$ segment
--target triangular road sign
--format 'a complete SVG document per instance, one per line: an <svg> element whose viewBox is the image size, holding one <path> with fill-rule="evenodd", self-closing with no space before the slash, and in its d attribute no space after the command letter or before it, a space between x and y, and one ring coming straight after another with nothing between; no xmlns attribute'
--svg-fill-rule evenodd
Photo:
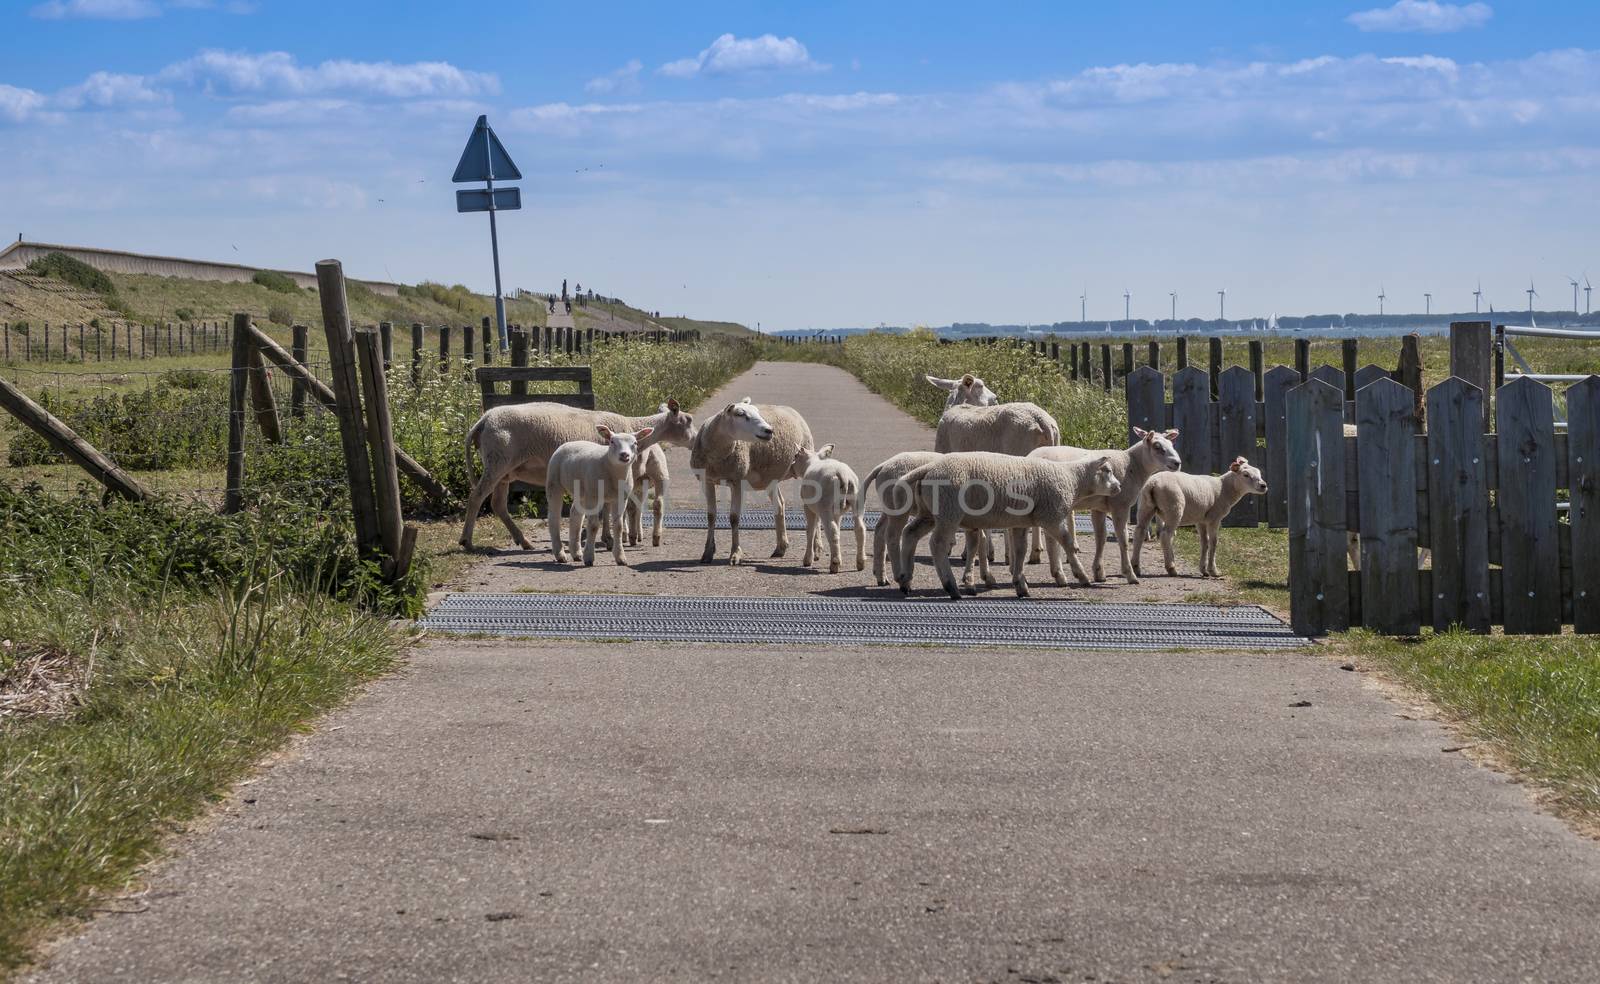
<svg viewBox="0 0 1600 984"><path fill-rule="evenodd" d="M452 178L453 183L473 182L491 180L498 181L519 180L523 177L488 123L486 116L480 116L471 135Z"/></svg>

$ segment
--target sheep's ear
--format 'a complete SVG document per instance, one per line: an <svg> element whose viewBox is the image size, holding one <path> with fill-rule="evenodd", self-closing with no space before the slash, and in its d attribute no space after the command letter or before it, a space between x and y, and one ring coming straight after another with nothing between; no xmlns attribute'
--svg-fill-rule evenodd
<svg viewBox="0 0 1600 984"><path fill-rule="evenodd" d="M940 378L929 375L924 375L924 379L932 385L937 388L948 391L953 391L956 387L956 381L949 379Z"/></svg>
<svg viewBox="0 0 1600 984"><path fill-rule="evenodd" d="M828 443L816 451L819 458L827 458L831 457L834 451L834 444Z"/></svg>
<svg viewBox="0 0 1600 984"><path fill-rule="evenodd" d="M752 404L752 399L748 396L739 401L743 404Z"/></svg>
<svg viewBox="0 0 1600 984"><path fill-rule="evenodd" d="M972 386L975 381L975 377L969 373L964 375L961 381L962 385L968 387Z"/></svg>
<svg viewBox="0 0 1600 984"><path fill-rule="evenodd" d="M679 412L680 408L678 401L674 398L671 398L663 405L663 409L675 413Z"/></svg>
<svg viewBox="0 0 1600 984"><path fill-rule="evenodd" d="M1132 428L1136 439L1148 439L1152 433L1144 429L1136 426Z"/></svg>
<svg viewBox="0 0 1600 984"><path fill-rule="evenodd" d="M654 427L646 427L634 433L634 436L637 441L643 441L649 437L654 431Z"/></svg>
<svg viewBox="0 0 1600 984"><path fill-rule="evenodd" d="M722 413L730 413L734 411L737 405L734 403L730 403L725 409Z"/></svg>
<svg viewBox="0 0 1600 984"><path fill-rule="evenodd" d="M1165 432L1165 436L1169 441L1177 439L1180 433L1178 429L1170 429Z"/></svg>
<svg viewBox="0 0 1600 984"><path fill-rule="evenodd" d="M603 424L597 426L597 430L603 442L609 443L612 438L613 433L609 427Z"/></svg>
<svg viewBox="0 0 1600 984"><path fill-rule="evenodd" d="M1239 456L1234 459L1230 466L1230 470L1237 472L1249 464L1246 458Z"/></svg>

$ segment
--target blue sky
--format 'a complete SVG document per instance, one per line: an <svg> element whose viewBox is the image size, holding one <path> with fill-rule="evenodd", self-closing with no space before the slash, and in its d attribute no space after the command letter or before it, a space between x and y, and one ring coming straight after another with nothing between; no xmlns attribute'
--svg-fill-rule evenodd
<svg viewBox="0 0 1600 984"><path fill-rule="evenodd" d="M484 218L454 214L449 175L476 114L486 112L523 171L524 210L501 223L507 284L544 289L567 277L648 307L785 328L949 321L1038 322L1075 319L1086 292L1090 318L1119 317L1129 289L1135 316L1164 317L1175 289L1180 316L1215 314L1218 287L1226 287L1230 315L1374 310L1381 285L1391 308L1469 309L1476 280L1499 309L1520 307L1531 276L1546 308L1571 302L1566 276L1600 276L1594 205L1600 186L1600 83L1600 11L1585 3L1400 3L888 4L479 4L470 16L436 3L185 0L9 0L0 7L0 233L303 269L330 255L361 276L490 285Z"/></svg>

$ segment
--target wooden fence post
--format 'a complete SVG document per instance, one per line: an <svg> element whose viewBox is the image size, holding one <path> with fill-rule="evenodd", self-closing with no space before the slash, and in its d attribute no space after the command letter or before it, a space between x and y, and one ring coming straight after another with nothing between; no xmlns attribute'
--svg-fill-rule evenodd
<svg viewBox="0 0 1600 984"><path fill-rule="evenodd" d="M475 326L470 323L462 326L463 340L463 365L464 371L469 380L472 378L475 361Z"/></svg>
<svg viewBox="0 0 1600 984"><path fill-rule="evenodd" d="M292 326L292 355L295 361L303 365L307 362L309 347L309 331L307 326L298 324ZM305 413L306 389L305 383L295 376L292 380L291 403L291 418L303 418Z"/></svg>
<svg viewBox="0 0 1600 984"><path fill-rule="evenodd" d="M1159 371L1161 367L1161 343L1155 339L1148 342L1148 366Z"/></svg>
<svg viewBox="0 0 1600 984"><path fill-rule="evenodd" d="M1070 366L1070 379L1075 381L1079 379L1079 349L1076 343L1069 344Z"/></svg>
<svg viewBox="0 0 1600 984"><path fill-rule="evenodd" d="M1157 369L1143 365L1124 380L1129 425L1127 433L1127 443L1131 445L1137 440L1133 432L1134 426L1147 430L1162 431L1166 429L1164 400L1165 378Z"/></svg>
<svg viewBox="0 0 1600 984"><path fill-rule="evenodd" d="M1496 400L1498 479L1497 504L1499 520L1502 574L1503 622L1507 634L1559 634L1562 622L1556 492L1556 465L1553 418L1553 394L1547 385L1524 377L1502 387Z"/></svg>
<svg viewBox="0 0 1600 984"><path fill-rule="evenodd" d="M529 360L529 339L527 333L519 327L511 333L510 344L510 354L512 367L527 367ZM515 380L510 385L510 393L514 396L527 396L527 383L523 380Z"/></svg>
<svg viewBox="0 0 1600 984"><path fill-rule="evenodd" d="M1429 545L1432 553L1431 592L1432 627L1441 632L1455 623L1476 634L1490 632L1491 604L1488 571L1488 493L1484 435L1483 390L1454 375L1427 392L1427 436L1429 525Z"/></svg>
<svg viewBox="0 0 1600 984"><path fill-rule="evenodd" d="M1188 337L1180 336L1177 340L1176 345L1177 349L1176 358L1176 369L1181 370L1189 367Z"/></svg>
<svg viewBox="0 0 1600 984"><path fill-rule="evenodd" d="M382 360L382 340L371 328L356 332L355 336L364 400L367 441L370 448L378 524L385 557L384 576L392 581L398 575L393 566L400 553L400 544L404 523L401 507L398 475Z"/></svg>
<svg viewBox="0 0 1600 984"><path fill-rule="evenodd" d="M1403 337L1401 353L1394 378L1413 392L1419 434L1426 428L1426 402L1423 381L1423 366L1418 333L1412 332Z"/></svg>
<svg viewBox="0 0 1600 984"><path fill-rule="evenodd" d="M1352 402L1355 398L1356 384L1356 374L1358 370L1358 340L1353 338L1342 339L1341 345L1343 368L1346 384L1345 399Z"/></svg>
<svg viewBox="0 0 1600 984"><path fill-rule="evenodd" d="M484 316L481 321L482 353L482 365L493 365L493 352L495 347L494 326L490 317Z"/></svg>
<svg viewBox="0 0 1600 984"><path fill-rule="evenodd" d="M1349 628L1349 579L1345 569L1346 547L1346 505L1342 391L1314 378L1291 391L1288 396L1289 550L1292 630L1301 635L1320 635Z"/></svg>
<svg viewBox="0 0 1600 984"><path fill-rule="evenodd" d="M424 328L422 324L414 322L411 327L412 353L412 379L414 387L421 387L424 340Z"/></svg>
<svg viewBox="0 0 1600 984"><path fill-rule="evenodd" d="M1247 368L1234 366L1223 372L1219 383L1220 395L1217 407L1218 456L1215 463L1218 470L1226 469L1235 457L1257 458L1255 380L1253 373ZM1223 521L1224 527L1250 527L1258 524L1256 496L1244 496Z"/></svg>
<svg viewBox="0 0 1600 984"><path fill-rule="evenodd" d="M238 513L243 507L244 447L246 391L248 383L250 345L247 335L249 316L246 312L233 315L234 328L231 350L231 368L229 380L229 402L228 443L223 514Z"/></svg>
<svg viewBox="0 0 1600 984"><path fill-rule="evenodd" d="M450 339L451 329L449 324L441 324L438 329L439 333L439 371L441 375L447 375L450 367Z"/></svg>
<svg viewBox="0 0 1600 984"><path fill-rule="evenodd" d="M1568 482L1570 493L1570 519L1573 625L1577 633L1600 633L1600 553L1600 377L1591 375L1566 390L1568 414Z"/></svg>
<svg viewBox="0 0 1600 984"><path fill-rule="evenodd" d="M1253 339L1248 341L1248 351L1249 367L1255 382L1255 398L1258 402L1263 399L1264 391L1264 353L1262 340Z"/></svg>
<svg viewBox="0 0 1600 984"><path fill-rule="evenodd" d="M1454 322L1450 324L1450 375L1458 377L1477 387L1485 394L1484 407L1486 427L1490 418L1493 389L1493 351L1491 326L1488 321Z"/></svg>
<svg viewBox="0 0 1600 984"><path fill-rule="evenodd" d="M1132 342L1125 342L1122 346L1122 377L1125 379L1132 374L1134 367L1134 347Z"/></svg>
<svg viewBox="0 0 1600 984"><path fill-rule="evenodd" d="M1223 339L1214 336L1208 339L1208 365L1210 388L1210 396L1213 401L1219 399L1219 389L1223 358Z"/></svg>
<svg viewBox="0 0 1600 984"><path fill-rule="evenodd" d="M1112 351L1109 343L1103 343L1101 346L1103 385L1106 392L1110 392L1113 386Z"/></svg>
<svg viewBox="0 0 1600 984"><path fill-rule="evenodd" d="M323 260L316 264L319 293L329 354L332 388L336 398L336 408L350 489L357 543L363 554L371 556L381 545L370 463L362 419L359 378L341 263L336 260ZM236 332L243 330L236 322Z"/></svg>
<svg viewBox="0 0 1600 984"><path fill-rule="evenodd" d="M1183 471L1192 474L1210 475L1213 470L1212 444L1213 426L1211 415L1213 404L1210 399L1208 373L1197 366L1189 366L1178 371L1173 377L1173 427L1179 431L1176 446L1181 458Z"/></svg>
<svg viewBox="0 0 1600 984"><path fill-rule="evenodd" d="M391 368L393 360L393 324L387 321L379 322L378 328L381 346L382 362L385 373Z"/></svg>
<svg viewBox="0 0 1600 984"><path fill-rule="evenodd" d="M1389 635L1417 635L1421 624L1416 546L1418 535L1417 499L1416 430L1413 393L1391 378L1382 378L1358 390L1356 402L1359 506L1361 610L1363 626Z"/></svg>
<svg viewBox="0 0 1600 984"><path fill-rule="evenodd" d="M1287 393L1303 381L1296 370L1280 365L1268 371L1264 379L1262 408L1266 441L1263 465L1263 473L1268 485L1268 493L1264 496L1266 517L1269 528L1282 529L1288 526L1287 463L1285 447L1287 436Z"/></svg>
<svg viewBox="0 0 1600 984"><path fill-rule="evenodd" d="M86 471L109 490L133 501L143 500L149 494L135 479L124 472L65 424L4 379L0 379L0 404L66 458Z"/></svg>
<svg viewBox="0 0 1600 984"><path fill-rule="evenodd" d="M1310 366L1310 340L1303 338L1297 338L1294 342L1294 350L1295 370L1302 382L1309 378Z"/></svg>
<svg viewBox="0 0 1600 984"><path fill-rule="evenodd" d="M247 353L250 400L256 421L265 440L273 444L282 443L281 424L262 355L257 346L249 344Z"/></svg>

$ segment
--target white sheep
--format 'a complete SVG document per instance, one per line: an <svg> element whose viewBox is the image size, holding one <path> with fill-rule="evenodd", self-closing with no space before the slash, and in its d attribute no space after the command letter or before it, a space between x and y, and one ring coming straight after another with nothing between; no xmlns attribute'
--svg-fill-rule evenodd
<svg viewBox="0 0 1600 984"><path fill-rule="evenodd" d="M642 517L647 485L653 488L651 507L653 516L652 535L652 546L660 547L663 533L663 513L670 475L664 447L659 443L654 443L642 448L633 466L633 489L626 507L626 526L629 546L638 546L642 539Z"/></svg>
<svg viewBox="0 0 1600 984"><path fill-rule="evenodd" d="M1023 456L1039 448L1060 445L1060 428L1052 416L1042 408L1030 402L1015 402L987 406L947 405L936 428L935 450L943 453L984 451ZM1030 561L1037 563L1039 558L1039 538L1034 534ZM972 560L970 555L967 561L969 571Z"/></svg>
<svg viewBox="0 0 1600 984"><path fill-rule="evenodd" d="M1236 458L1223 476L1205 476L1174 472L1164 472L1149 477L1141 492L1139 502L1139 522L1147 528L1158 524L1166 570L1169 576L1177 576L1172 536L1179 527L1196 527L1200 544L1200 571L1202 576L1219 577L1215 560L1221 524L1236 503L1246 495L1263 495L1269 489L1257 467L1241 456ZM1145 536L1136 536L1133 549L1132 564L1136 573L1141 573L1141 557Z"/></svg>
<svg viewBox="0 0 1600 984"><path fill-rule="evenodd" d="M938 452L909 451L896 454L873 468L863 480L861 493L864 501L868 490L876 490L880 501L880 517L873 536L873 572L877 585L889 584L884 571L886 554L896 581L899 577L899 539L911 511L911 489L903 483L904 476L916 468L942 458Z"/></svg>
<svg viewBox="0 0 1600 984"><path fill-rule="evenodd" d="M709 564L715 555L718 484L727 483L731 491L730 514L731 543L729 565L738 565L743 558L739 540L739 518L745 487L768 491L772 503L777 544L772 557L783 557L788 547L785 508L780 482L789 474L797 450L815 445L811 432L803 417L791 407L753 404L748 397L717 412L700 427L690 445L690 467L701 475L707 510L707 536L701 561Z"/></svg>
<svg viewBox="0 0 1600 984"><path fill-rule="evenodd" d="M916 547L922 538L931 534L930 552L942 586L953 599L961 597L948 557L958 530L1008 529L1009 561L1013 584L1019 597L1030 596L1024 573L1025 545L1029 529L1038 527L1051 542L1065 548L1073 572L1082 586L1090 583L1076 555L1072 509L1087 497L1115 495L1120 486L1109 457L1086 459L1063 464L1038 458L983 452L948 453L938 460L911 470L903 480L912 490L915 511L901 534L898 584L909 595Z"/></svg>
<svg viewBox="0 0 1600 984"><path fill-rule="evenodd" d="M807 521L807 541L802 564L808 567L817 561L819 550L819 527L825 530L829 547L830 573L838 574L841 567L840 526L842 517L855 510L856 570L865 569L865 533L861 505L863 496L860 481L848 465L833 457L834 445L828 444L819 449L801 448L795 453L791 476L800 479L800 495Z"/></svg>
<svg viewBox="0 0 1600 984"><path fill-rule="evenodd" d="M1149 476L1166 471L1179 471L1182 461L1171 442L1179 435L1179 430L1149 431L1135 427L1136 444L1124 450L1060 447L1039 449L1031 456L1062 462L1101 456L1110 457L1120 484L1118 493L1090 498L1085 505L1092 512L1095 547L1093 570L1095 582L1104 582L1103 554L1105 545L1104 517L1110 515L1119 548L1122 574L1128 584L1140 583L1129 558L1127 532L1131 512ZM1053 544L1049 549L1051 574L1057 578L1061 577L1059 556Z"/></svg>
<svg viewBox="0 0 1600 984"><path fill-rule="evenodd" d="M932 385L947 392L946 408L962 404L978 406L992 406L999 402L998 396L990 390L982 379L968 372L958 379L946 379L924 375L923 378Z"/></svg>
<svg viewBox="0 0 1600 984"><path fill-rule="evenodd" d="M568 549L573 559L578 556L580 520L586 525L588 534L583 546L584 566L593 566L594 547L602 521L610 520L613 558L618 565L627 565L621 530L617 529L621 508L632 491L632 467L639 443L651 437L652 429L647 427L634 433L614 432L604 424L595 428L603 444L592 440L565 442L550 456L545 479L549 531L556 562L563 563L569 558L562 548L560 533L560 501L564 494L571 497Z"/></svg>
<svg viewBox="0 0 1600 984"><path fill-rule="evenodd" d="M693 416L680 410L675 400L670 400L656 415L632 418L609 412L585 410L552 403L537 402L505 405L487 410L465 436L467 475L470 480L475 447L484 469L468 498L460 545L470 549L476 519L486 497L518 546L530 550L530 543L508 513L507 504L511 484L516 480L534 486L543 486L551 455L563 444L572 441L592 441L596 426L604 425L613 431L632 432L651 427L652 435L645 447L659 443L687 445L695 434ZM554 499L554 508L559 509L560 499Z"/></svg>

